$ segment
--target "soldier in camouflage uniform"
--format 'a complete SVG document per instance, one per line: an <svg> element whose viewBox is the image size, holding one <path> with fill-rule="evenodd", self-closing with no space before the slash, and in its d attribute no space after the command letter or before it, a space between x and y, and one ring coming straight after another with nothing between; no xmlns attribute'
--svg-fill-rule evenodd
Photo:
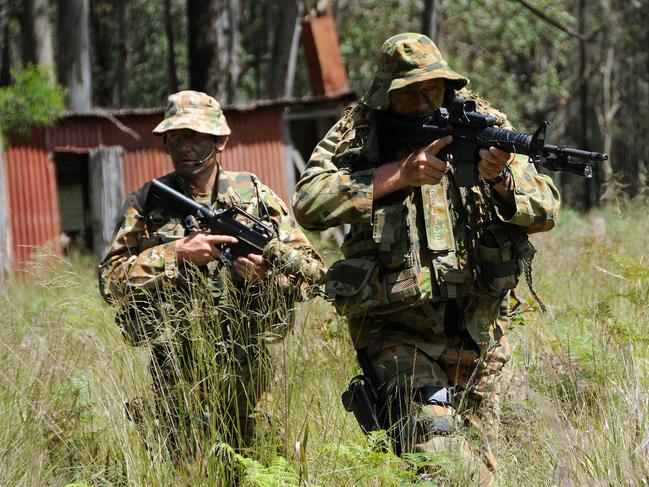
<svg viewBox="0 0 649 487"><path fill-rule="evenodd" d="M291 303L308 295L325 276L322 260L290 216L283 201L251 173L226 171L220 166L219 157L231 133L218 102L204 93L185 91L170 95L164 119L152 132L162 138L176 170L159 180L214 210L235 204L274 228L278 236L266 245L263 255L251 254L237 258L230 266L220 260L222 245L236 245L237 238L187 229L181 217L163 208L145 206L148 184L128 196L110 246L98 269L102 297L118 308L117 319L125 337L132 345L151 345L150 365L159 419L167 425L172 450L179 448L178 436L194 416L209 422L221 439L235 447L250 446L255 430L255 408L267 388L269 364L265 341L281 336L291 322Z"/></svg>
<svg viewBox="0 0 649 487"><path fill-rule="evenodd" d="M511 129L506 117L465 88L469 80L451 70L432 41L424 35L407 33L389 38L382 47L379 67L370 90L331 129L315 149L297 186L292 205L299 224L314 231L345 224L351 225L342 245L343 259L333 264L326 275L326 290L340 314L345 315L361 367L378 392L379 422L391 433L395 451L428 452L455 450L470 458L481 457L473 481L490 485L496 466L494 448L499 418L499 376L511 353L505 334L509 296L523 268L529 270L533 251L526 234L552 229L559 209L559 194L549 178L538 174L528 159L493 148L480 150L479 184L466 189L456 185L454 166L436 155L453 140L449 135L416 152L406 150L382 128L382 118L389 114L416 119L458 97L476 100L478 111L495 117L500 127ZM451 434L458 428L479 433L479 455L458 435Z"/></svg>

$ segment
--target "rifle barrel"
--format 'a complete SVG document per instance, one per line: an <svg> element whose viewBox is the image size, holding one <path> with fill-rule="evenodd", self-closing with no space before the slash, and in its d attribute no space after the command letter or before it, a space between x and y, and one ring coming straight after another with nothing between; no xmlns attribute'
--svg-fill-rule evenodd
<svg viewBox="0 0 649 487"><path fill-rule="evenodd" d="M544 145L543 150L544 155L552 154L558 156L567 156L582 160L601 162L608 160L608 155L604 153L593 152L581 150L559 145L560 146L552 145Z"/></svg>

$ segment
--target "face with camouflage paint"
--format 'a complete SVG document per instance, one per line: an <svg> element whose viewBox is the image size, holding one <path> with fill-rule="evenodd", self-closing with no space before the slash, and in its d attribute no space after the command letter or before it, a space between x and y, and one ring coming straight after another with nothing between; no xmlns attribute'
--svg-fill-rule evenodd
<svg viewBox="0 0 649 487"><path fill-rule="evenodd" d="M444 98L445 86L445 81L441 78L437 78L417 83L413 83L403 88L389 91L389 95L390 109L394 112L402 115L411 116L421 116L430 115L434 109L442 106Z"/></svg>
<svg viewBox="0 0 649 487"><path fill-rule="evenodd" d="M169 130L164 135L164 140L167 151L170 155L175 169L183 178L191 180L212 169L216 163L216 154L222 151L227 141L227 136L223 137L217 137L212 135L206 134L187 129Z"/></svg>

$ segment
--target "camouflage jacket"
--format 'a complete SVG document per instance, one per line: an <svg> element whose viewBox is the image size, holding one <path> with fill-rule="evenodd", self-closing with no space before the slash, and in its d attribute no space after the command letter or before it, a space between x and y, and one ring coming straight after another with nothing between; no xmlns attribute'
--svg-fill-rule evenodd
<svg viewBox="0 0 649 487"><path fill-rule="evenodd" d="M495 195L484 181L472 188L460 188L454 183L453 169L444 177L441 184L407 188L374 202L372 197L374 168L381 163L376 111L360 103L347 111L316 147L297 186L293 201L294 212L299 223L307 229L319 230L344 224L351 225L341 249L346 258L333 264L327 275L327 293L334 299L339 312L351 317L391 313L418 305L472 296L482 296L494 303L493 310L506 293L516 285L525 259L531 259L532 250L526 234L552 229L559 206L559 195L550 178L538 174L526 157L517 156L512 165L515 208L510 208ZM502 126L509 127L504 116L484 103L478 109L495 116Z"/></svg>
<svg viewBox="0 0 649 487"><path fill-rule="evenodd" d="M124 305L143 293L158 293L167 286L174 288L185 286L198 275L214 297L223 293L224 279L232 281L240 287L244 284L241 279L232 278L230 270L217 261L191 272L189 268L176 260L175 242L186 235L186 231L180 219L163 209L151 208L143 210L148 184L138 190L128 196L108 250L99 267L99 280L101 293L105 300L118 306ZM271 266L270 274L274 283L298 299L308 296L320 283L324 276L324 266L320 257L289 214L283 201L266 186L262 184L254 174L242 172L229 172L220 170L216 190L212 197L211 207L215 209L228 205L238 205L251 214L273 225L279 237L270 241L264 250L264 255ZM160 178L160 181L192 198L191 190L175 172ZM198 200L202 205L210 202Z"/></svg>

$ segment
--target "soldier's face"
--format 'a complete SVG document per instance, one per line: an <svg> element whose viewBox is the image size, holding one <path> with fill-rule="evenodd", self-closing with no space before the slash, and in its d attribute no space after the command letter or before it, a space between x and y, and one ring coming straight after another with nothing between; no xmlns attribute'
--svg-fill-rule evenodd
<svg viewBox="0 0 649 487"><path fill-rule="evenodd" d="M219 150L219 143L221 138L187 129L180 129L178 130L171 130L165 133L164 140L167 150L171 157L175 170L182 176L190 179L211 168L216 164L216 159L215 155Z"/></svg>
<svg viewBox="0 0 649 487"><path fill-rule="evenodd" d="M434 109L442 106L444 98L445 84L444 79L438 78L410 85L398 90L394 90L389 93L390 105L390 109L396 113L409 116L422 116L431 114Z"/></svg>

